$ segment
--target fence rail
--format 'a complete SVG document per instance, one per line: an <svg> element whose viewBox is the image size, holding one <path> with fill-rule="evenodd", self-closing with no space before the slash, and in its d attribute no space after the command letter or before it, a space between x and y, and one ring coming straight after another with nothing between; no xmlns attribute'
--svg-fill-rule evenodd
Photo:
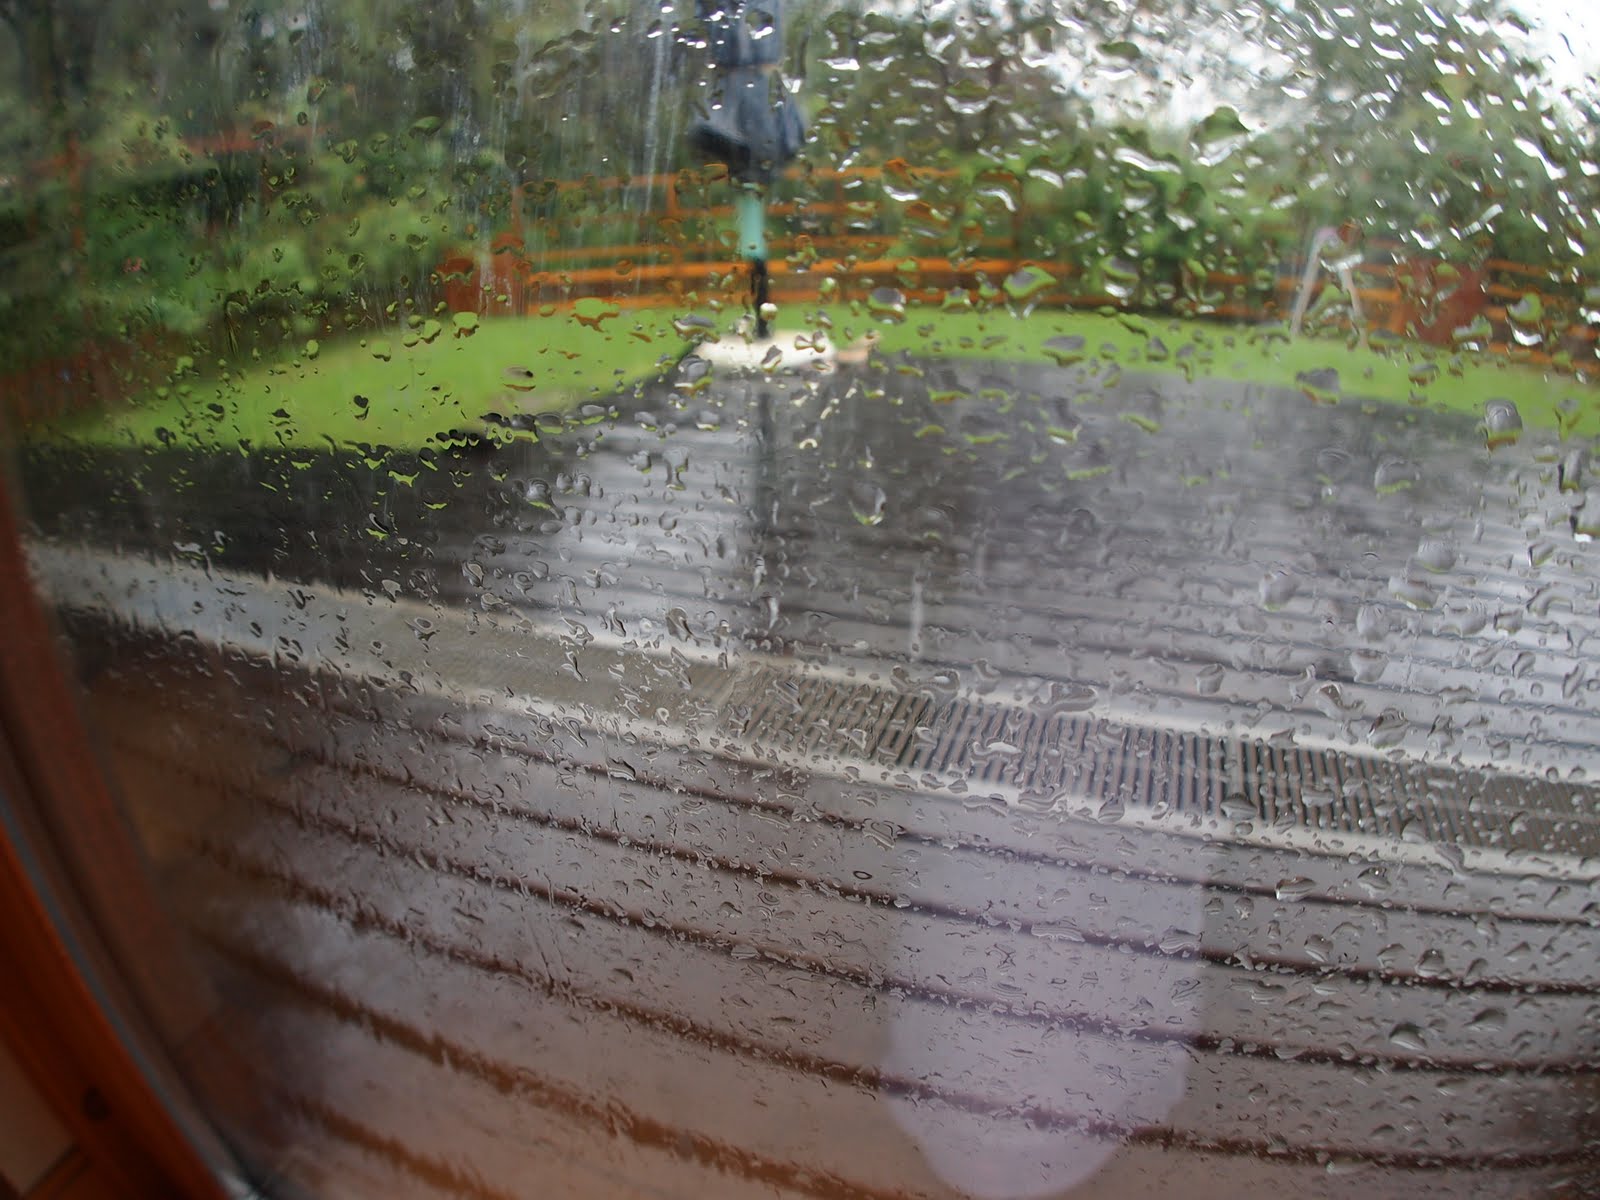
<svg viewBox="0 0 1600 1200"><path fill-rule="evenodd" d="M891 162L880 166L791 170L771 206L771 283L776 300L801 303L821 300L825 279L837 299L867 301L884 288L912 303L940 304L952 290L997 287L1025 268L1046 272L1053 282L1029 302L1042 307L1132 309L1255 324L1283 323L1290 317L1306 264L1304 252L1283 254L1271 270L1251 274L1213 270L1200 275L1169 268L1170 277L1130 288L1109 288L1095 263L1030 254L1029 225L1059 215L1017 194L1017 204L965 239L962 253L927 253L942 240L920 231L941 218L927 202L894 199L895 189L932 183L965 191L961 172ZM711 296L742 303L748 286L732 243L734 219L727 177L715 166L662 174L548 180L512 186L504 227L477 248L448 250L438 262L434 280L451 309L486 314L530 314L595 296L622 306L695 304ZM1582 277L1495 258L1475 266L1411 256L1397 243L1373 238L1353 271L1364 326L1357 332L1496 353L1537 365L1588 371L1600 369L1600 323ZM159 376L167 339L147 339L137 344L92 344L62 358L25 364L0 382L0 400L21 423L64 408L129 395ZM196 142L195 153L265 154L276 139L304 135L268 128ZM1302 241L1305 233L1286 224L1270 236L1278 246ZM1314 282L1314 301L1335 279L1324 271ZM77 159L53 165L63 172L83 162Z"/></svg>
<svg viewBox="0 0 1600 1200"><path fill-rule="evenodd" d="M827 278L842 299L864 299L879 287L897 289L908 301L937 302L952 289L997 286L1023 268L1043 270L1055 283L1032 301L1042 306L1166 309L1175 314L1263 324L1287 320L1307 260L1286 254L1266 279L1222 271L1166 280L1172 295L1163 305L1144 290L1100 287L1093 264L1028 254L1023 233L1031 220L1051 214L1021 202L1002 222L992 223L965 257L929 255L925 239L880 226L883 214L901 215L917 205L881 204L873 185L907 179L950 179L958 172L891 165L791 173L808 195L770 206L773 294L782 301L817 301ZM575 246L539 243L522 225L528 196L513 196L511 226L476 253L452 251L439 270L452 307L488 313L528 313L590 296L627 306L690 301L712 290L734 300L744 293L741 264L730 248L733 206L714 195L726 182L714 172L690 172L560 181L537 190L537 199L583 191L596 200L582 218L586 230L627 225L631 240ZM1367 258L1355 267L1356 297L1365 319L1362 332L1492 352L1543 365L1590 365L1596 358L1597 328L1583 307L1583 281L1525 264L1493 259L1475 266L1407 255L1399 243L1376 239L1365 244ZM626 210L609 199L624 193L661 198L649 211ZM1538 322L1519 328L1510 311L1520 304L1540 311ZM1325 271L1315 280L1314 301L1335 279ZM640 228L661 235L655 240L637 240ZM1297 231L1284 227L1277 240L1288 243Z"/></svg>

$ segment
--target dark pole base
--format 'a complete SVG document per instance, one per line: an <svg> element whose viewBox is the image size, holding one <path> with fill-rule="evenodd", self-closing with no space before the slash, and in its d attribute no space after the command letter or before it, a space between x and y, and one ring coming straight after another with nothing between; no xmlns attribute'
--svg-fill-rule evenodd
<svg viewBox="0 0 1600 1200"><path fill-rule="evenodd" d="M750 259L751 279L751 293L756 315L756 337L763 340L770 336L769 325L762 311L769 302L769 275L768 264L765 259Z"/></svg>

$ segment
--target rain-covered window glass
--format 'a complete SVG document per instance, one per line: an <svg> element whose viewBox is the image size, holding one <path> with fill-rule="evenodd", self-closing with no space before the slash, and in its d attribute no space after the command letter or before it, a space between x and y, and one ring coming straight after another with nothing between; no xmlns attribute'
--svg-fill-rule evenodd
<svg viewBox="0 0 1600 1200"><path fill-rule="evenodd" d="M179 957L169 973L134 972L141 1006L232 1160L217 1165L268 1196L639 1197L1576 1197L1600 1190L1600 470L1590 456L1600 432L1600 18L1557 0L536 0L0 0L0 351L7 483L21 496L32 585L57 617L84 714ZM226 1062L181 1054L173 996L221 1030ZM134 964L149 928L109 905L103 933Z"/></svg>

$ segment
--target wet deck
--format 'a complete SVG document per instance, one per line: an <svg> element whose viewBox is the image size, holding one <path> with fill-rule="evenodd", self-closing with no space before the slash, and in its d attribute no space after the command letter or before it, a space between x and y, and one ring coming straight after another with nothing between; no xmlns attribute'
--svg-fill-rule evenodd
<svg viewBox="0 0 1600 1200"><path fill-rule="evenodd" d="M892 369L659 390L490 452L362 463L336 453L187 460L174 452L95 461L102 488L37 467L41 578L80 636L96 716L163 884L284 1116L251 1150L293 1180L335 1177L406 1195L871 1196L1580 1194L1593 1185L1600 938L1593 913L1596 705L1586 645L1600 618L1581 458L1540 434L1490 452L1470 420L1254 389L1128 376L1110 388L1068 371L926 361Z"/></svg>

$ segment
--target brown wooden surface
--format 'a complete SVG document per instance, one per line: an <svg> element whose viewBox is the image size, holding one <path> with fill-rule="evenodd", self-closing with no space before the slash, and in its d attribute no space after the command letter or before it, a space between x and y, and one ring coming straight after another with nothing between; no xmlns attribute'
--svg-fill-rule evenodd
<svg viewBox="0 0 1600 1200"><path fill-rule="evenodd" d="M133 1195L116 1182L76 1146L66 1154L37 1185L28 1192L22 1200L125 1200Z"/></svg>
<svg viewBox="0 0 1600 1200"><path fill-rule="evenodd" d="M0 486L0 654L0 789L27 847L0 837L0 977L8 980L0 1007L0 1036L69 1130L81 1151L116 1195L222 1198L222 1187L162 1105L101 1005L57 927L58 915L34 888L42 868L52 883L65 878L51 860L45 814L68 820L102 887L114 889L118 904L135 923L156 921L125 825L106 788L56 652L52 629L30 590L13 499L8 489ZM159 965L164 931L151 927L151 945Z"/></svg>

